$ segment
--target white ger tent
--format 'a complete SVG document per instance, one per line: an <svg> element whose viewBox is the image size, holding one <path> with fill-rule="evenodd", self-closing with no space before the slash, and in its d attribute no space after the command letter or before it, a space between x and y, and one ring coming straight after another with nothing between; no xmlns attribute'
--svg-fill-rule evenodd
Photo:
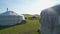
<svg viewBox="0 0 60 34"><path fill-rule="evenodd" d="M16 24L22 23L23 19L24 21L25 19L23 15L19 15L16 13L12 11L9 11L5 12L1 14L0 15L0 25L3 26L15 25Z"/></svg>

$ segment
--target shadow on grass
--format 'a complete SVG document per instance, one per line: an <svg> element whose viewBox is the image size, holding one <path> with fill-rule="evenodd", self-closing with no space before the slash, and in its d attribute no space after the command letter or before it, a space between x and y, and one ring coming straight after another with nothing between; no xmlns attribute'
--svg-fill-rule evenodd
<svg viewBox="0 0 60 34"><path fill-rule="evenodd" d="M18 25L21 25L27 23L25 22L21 22L23 23L19 23L14 25L6 26L1 26L0 24L0 30L11 27Z"/></svg>

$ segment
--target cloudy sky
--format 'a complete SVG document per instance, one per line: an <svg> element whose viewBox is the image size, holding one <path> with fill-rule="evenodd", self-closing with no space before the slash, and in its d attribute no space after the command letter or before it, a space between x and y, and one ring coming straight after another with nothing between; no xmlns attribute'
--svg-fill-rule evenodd
<svg viewBox="0 0 60 34"><path fill-rule="evenodd" d="M41 10L45 9L49 7L53 6L57 4L59 4L60 0L0 0L0 13L2 13L6 11L6 8L10 8L8 9L16 12L16 13L21 14L40 14Z"/></svg>

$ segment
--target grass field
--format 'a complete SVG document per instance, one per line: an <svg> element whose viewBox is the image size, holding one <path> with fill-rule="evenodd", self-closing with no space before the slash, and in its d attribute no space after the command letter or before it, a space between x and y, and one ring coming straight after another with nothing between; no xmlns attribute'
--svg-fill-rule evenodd
<svg viewBox="0 0 60 34"><path fill-rule="evenodd" d="M27 23L26 24L22 24L9 27L3 28L1 30L1 26L0 29L0 34L38 34L37 29L38 31L39 24L39 20L32 20L26 19Z"/></svg>

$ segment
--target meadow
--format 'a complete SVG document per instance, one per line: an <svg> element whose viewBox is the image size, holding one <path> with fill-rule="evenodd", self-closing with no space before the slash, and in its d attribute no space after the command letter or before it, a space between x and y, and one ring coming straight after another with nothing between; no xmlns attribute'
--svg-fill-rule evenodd
<svg viewBox="0 0 60 34"><path fill-rule="evenodd" d="M26 19L26 23L25 24L21 24L8 27L3 28L5 27L1 28L0 26L0 34L38 34L37 29L38 31L39 25L39 19L36 19L32 20ZM28 18L29 17L31 16L24 16Z"/></svg>

